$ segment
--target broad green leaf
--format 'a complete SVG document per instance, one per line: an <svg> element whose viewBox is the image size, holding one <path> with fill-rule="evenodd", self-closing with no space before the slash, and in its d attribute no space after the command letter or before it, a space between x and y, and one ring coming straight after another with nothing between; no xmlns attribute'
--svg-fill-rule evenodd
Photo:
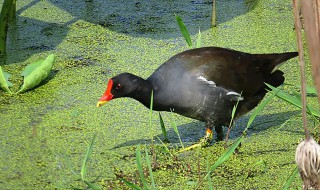
<svg viewBox="0 0 320 190"><path fill-rule="evenodd" d="M17 93L21 93L33 88L38 85L42 81L49 76L50 73L52 68L55 57L54 54L50 54L45 60L38 61L34 63L29 64L24 70L22 73L22 75L24 78L24 82L21 88Z"/></svg>
<svg viewBox="0 0 320 190"><path fill-rule="evenodd" d="M84 182L85 180L86 173L87 171L87 163L89 160L92 153L94 143L95 137L96 139L96 134L95 134L92 139L91 142L87 148L86 154L83 160L81 170L81 178Z"/></svg>
<svg viewBox="0 0 320 190"><path fill-rule="evenodd" d="M302 108L302 105L300 99L295 96L290 95L279 89L272 86L268 84L266 84L274 93L277 92L276 95L278 97L284 100L297 107ZM312 107L307 105L307 113L317 117L320 117L320 112Z"/></svg>
<svg viewBox="0 0 320 190"><path fill-rule="evenodd" d="M175 15L175 17L179 26L181 32L187 43L189 47L192 47L192 43L190 35L188 30L182 20L178 15Z"/></svg>
<svg viewBox="0 0 320 190"><path fill-rule="evenodd" d="M9 88L9 86L13 86L12 85L8 80L8 79L10 76L10 74L2 71L1 65L0 67L0 88L4 90L6 92L12 94L12 93Z"/></svg>

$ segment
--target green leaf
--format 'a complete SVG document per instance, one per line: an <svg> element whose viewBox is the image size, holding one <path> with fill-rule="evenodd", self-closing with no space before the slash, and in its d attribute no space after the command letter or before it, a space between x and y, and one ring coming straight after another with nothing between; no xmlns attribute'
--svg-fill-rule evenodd
<svg viewBox="0 0 320 190"><path fill-rule="evenodd" d="M24 82L21 88L17 93L21 93L33 88L38 85L42 81L49 76L50 73L53 66L53 63L55 58L54 54L50 54L45 60L38 61L34 63L29 64L24 70L22 73L22 76L24 76Z"/></svg>
<svg viewBox="0 0 320 190"><path fill-rule="evenodd" d="M246 132L249 127L255 119L257 116L264 108L270 101L280 90L281 89L276 89L276 91L270 96L258 105L254 111L253 112L249 119L249 120L245 129L243 132L244 133Z"/></svg>
<svg viewBox="0 0 320 190"><path fill-rule="evenodd" d="M99 185L89 182L85 180L84 179L84 183L86 183L89 188L95 190L101 190L102 189Z"/></svg>
<svg viewBox="0 0 320 190"><path fill-rule="evenodd" d="M200 31L200 27L199 30L199 31L196 42L196 48L200 48L202 46L201 43L202 45L201 36L202 36Z"/></svg>
<svg viewBox="0 0 320 190"><path fill-rule="evenodd" d="M12 18L13 16L12 11L16 10L15 9L14 7L15 5L15 1L13 0L4 0L3 2L2 0L2 5L0 17L0 55L1 59L3 59L6 53L6 44L7 34L9 22Z"/></svg>
<svg viewBox="0 0 320 190"><path fill-rule="evenodd" d="M209 170L203 179L199 182L197 188L195 189L198 189L205 178L207 178L216 168L229 159L235 150L243 140L244 138L244 136L241 136L223 155L218 158L218 159L214 164Z"/></svg>
<svg viewBox="0 0 320 190"><path fill-rule="evenodd" d="M152 123L152 119L153 105L153 91L152 89L151 94L150 106L149 115L149 125L151 129Z"/></svg>
<svg viewBox="0 0 320 190"><path fill-rule="evenodd" d="M213 185L210 173L208 172L210 172L209 168L210 170L209 163L209 155L207 155L206 164L206 171L208 174L208 178L207 176L208 182L208 190L213 190Z"/></svg>
<svg viewBox="0 0 320 190"><path fill-rule="evenodd" d="M96 137L96 134L95 134L92 139L91 142L87 148L86 154L83 160L81 170L81 178L84 182L85 180L85 178L87 170L87 163L89 160L92 153L94 141Z"/></svg>
<svg viewBox="0 0 320 190"><path fill-rule="evenodd" d="M8 80L11 75L9 73L3 72L1 66L0 67L0 88L4 90L6 92L12 94L12 93L9 88L9 86L13 86L12 85Z"/></svg>
<svg viewBox="0 0 320 190"><path fill-rule="evenodd" d="M148 152L148 149L146 145L145 146L145 153L147 165L149 170L149 174L150 176L151 182L153 189L156 189L155 181L153 175L151 164Z"/></svg>
<svg viewBox="0 0 320 190"><path fill-rule="evenodd" d="M170 151L169 149L159 137L157 136L158 139L164 147L166 152L170 154L171 157L173 157L173 155Z"/></svg>
<svg viewBox="0 0 320 190"><path fill-rule="evenodd" d="M142 161L141 154L140 145L138 145L136 151L136 162L140 178L140 179L142 183L144 188L142 189L149 189L149 187L147 183L146 179L144 175L142 165Z"/></svg>
<svg viewBox="0 0 320 190"><path fill-rule="evenodd" d="M188 30L182 20L178 15L175 15L175 17L176 19L181 32L187 43L189 47L192 47L192 43L190 35Z"/></svg>
<svg viewBox="0 0 320 190"><path fill-rule="evenodd" d="M288 178L283 186L283 188L281 189L285 190L289 189L290 186L294 180L294 179L298 173L298 167L296 166L294 170L293 170L291 174Z"/></svg>
<svg viewBox="0 0 320 190"><path fill-rule="evenodd" d="M309 95L315 95L316 96L317 95L317 91L316 88L312 87L306 86L306 93Z"/></svg>
<svg viewBox="0 0 320 190"><path fill-rule="evenodd" d="M228 160L235 150L237 148L244 138L242 135L222 156L219 157L219 158L215 163L210 169L208 173L205 177L206 177L219 166L223 163Z"/></svg>
<svg viewBox="0 0 320 190"><path fill-rule="evenodd" d="M162 132L163 135L165 139L163 140L167 141L167 134L163 119L159 111L159 119Z"/></svg>
<svg viewBox="0 0 320 190"><path fill-rule="evenodd" d="M276 96L284 100L297 107L301 109L302 108L302 104L300 100L300 99L295 96L290 95L279 89L272 86L268 84L266 84L275 94L276 92ZM317 117L320 117L320 112L312 107L307 105L307 113Z"/></svg>
<svg viewBox="0 0 320 190"><path fill-rule="evenodd" d="M126 180L122 178L123 179L119 179L121 180L128 186L132 188L133 189L138 190L142 190L142 188Z"/></svg>
<svg viewBox="0 0 320 190"><path fill-rule="evenodd" d="M310 96L316 96L317 94L316 88L314 87L306 86L306 94ZM301 89L301 86L297 85L288 84L286 85L294 86L300 89Z"/></svg>
<svg viewBox="0 0 320 190"><path fill-rule="evenodd" d="M184 149L185 149L181 139L181 137L176 124L174 121L170 120L170 122L171 128L172 126L179 139L180 144L183 150Z"/></svg>

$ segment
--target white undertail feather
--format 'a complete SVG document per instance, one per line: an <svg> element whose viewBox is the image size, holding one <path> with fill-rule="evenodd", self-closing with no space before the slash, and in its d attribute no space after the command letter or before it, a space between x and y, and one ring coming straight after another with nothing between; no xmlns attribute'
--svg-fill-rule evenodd
<svg viewBox="0 0 320 190"><path fill-rule="evenodd" d="M276 71L283 63L284 65L284 62L281 63L275 66L271 72L272 73Z"/></svg>

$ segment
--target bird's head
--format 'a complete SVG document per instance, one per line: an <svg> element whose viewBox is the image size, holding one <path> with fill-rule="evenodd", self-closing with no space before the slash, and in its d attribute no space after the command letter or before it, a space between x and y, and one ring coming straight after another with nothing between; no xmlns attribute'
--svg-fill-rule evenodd
<svg viewBox="0 0 320 190"><path fill-rule="evenodd" d="M106 90L99 100L96 107L100 107L105 104L109 101L116 98L125 97L131 97L133 92L139 88L138 82L137 81L141 78L129 73L122 73L110 79L109 79Z"/></svg>

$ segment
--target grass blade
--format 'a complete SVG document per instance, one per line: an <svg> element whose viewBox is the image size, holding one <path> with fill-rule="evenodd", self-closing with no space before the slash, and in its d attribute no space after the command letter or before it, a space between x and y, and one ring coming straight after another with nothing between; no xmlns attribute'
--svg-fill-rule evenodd
<svg viewBox="0 0 320 190"><path fill-rule="evenodd" d="M138 170L140 177L140 179L143 185L143 189L149 189L148 185L143 172L142 161L141 154L140 145L138 145L136 151L136 161Z"/></svg>
<svg viewBox="0 0 320 190"><path fill-rule="evenodd" d="M183 150L184 149L185 149L181 139L180 134L177 127L175 122L171 120L170 119L170 124L173 128L179 139L180 144Z"/></svg>
<svg viewBox="0 0 320 190"><path fill-rule="evenodd" d="M299 108L302 108L302 105L300 100L296 97L288 94L283 91L268 84L266 84L274 93L277 92L276 96L282 99L295 106ZM307 113L317 117L320 117L320 112L309 106L307 106Z"/></svg>
<svg viewBox="0 0 320 190"><path fill-rule="evenodd" d="M202 37L200 30L200 29L199 27L199 31L196 42L196 48L200 48L202 45L201 37Z"/></svg>
<svg viewBox="0 0 320 190"><path fill-rule="evenodd" d="M154 179L151 165L150 158L149 158L147 146L145 144L145 152L146 160L149 171L149 173L153 189L156 189L156 187Z"/></svg>
<svg viewBox="0 0 320 190"><path fill-rule="evenodd" d="M97 185L89 182L85 180L84 179L84 183L86 183L89 188L95 190L102 190L100 189L102 188Z"/></svg>
<svg viewBox="0 0 320 190"><path fill-rule="evenodd" d="M151 128L152 124L152 120L153 106L153 91L152 89L151 94L150 106L149 119L149 125Z"/></svg>
<svg viewBox="0 0 320 190"><path fill-rule="evenodd" d="M123 179L119 179L121 180L128 186L132 188L133 189L138 190L142 190L142 188L126 180L122 178Z"/></svg>
<svg viewBox="0 0 320 190"><path fill-rule="evenodd" d="M157 136L158 139L165 148L166 152L170 154L171 156L172 158L173 156L173 155L170 151L169 149L159 137Z"/></svg>
<svg viewBox="0 0 320 190"><path fill-rule="evenodd" d="M159 119L162 132L162 133L164 137L164 141L168 141L167 137L167 133L164 123L163 119L159 111Z"/></svg>
<svg viewBox="0 0 320 190"><path fill-rule="evenodd" d="M253 112L249 119L246 127L244 131L242 132L245 133L250 126L257 116L264 108L270 101L272 98L276 96L276 95L280 90L281 89L277 89L274 93L258 105Z"/></svg>
<svg viewBox="0 0 320 190"><path fill-rule="evenodd" d="M313 96L317 96L317 93L316 88L312 87L306 86L306 93L309 95Z"/></svg>
<svg viewBox="0 0 320 190"><path fill-rule="evenodd" d="M208 182L208 190L213 190L213 186L211 176L209 172L210 171L209 168L210 170L209 163L209 156L207 156L206 163L207 171L206 171L208 174L208 178L207 176Z"/></svg>
<svg viewBox="0 0 320 190"><path fill-rule="evenodd" d="M85 180L85 178L87 170L87 163L89 160L92 153L94 141L96 137L96 135L95 133L91 141L91 142L88 147L86 153L86 154L83 160L81 170L81 178L84 182Z"/></svg>
<svg viewBox="0 0 320 190"><path fill-rule="evenodd" d="M282 189L285 190L289 189L290 186L294 180L294 179L299 172L298 171L298 167L296 166L294 170L293 170L291 174L286 181Z"/></svg>
<svg viewBox="0 0 320 190"><path fill-rule="evenodd" d="M240 144L243 141L244 137L245 136L241 136L223 155L218 158L218 159L210 169L204 177L198 184L196 188L197 189L199 188L205 178L206 179L210 174L211 173L216 169L216 168L229 159L235 150Z"/></svg>
<svg viewBox="0 0 320 190"><path fill-rule="evenodd" d="M189 47L192 47L192 43L190 35L188 30L182 20L178 15L175 15L175 17L176 19L181 32L187 43Z"/></svg>

